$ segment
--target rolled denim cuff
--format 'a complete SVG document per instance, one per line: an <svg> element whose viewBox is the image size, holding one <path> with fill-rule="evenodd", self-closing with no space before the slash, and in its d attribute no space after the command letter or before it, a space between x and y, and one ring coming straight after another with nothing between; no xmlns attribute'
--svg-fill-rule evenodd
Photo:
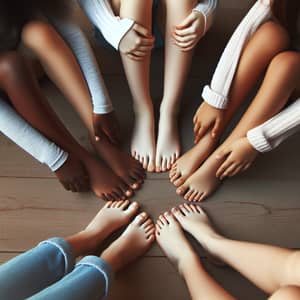
<svg viewBox="0 0 300 300"><path fill-rule="evenodd" d="M105 281L105 297L107 297L109 292L111 283L113 279L113 272L111 267L107 262L100 258L95 256L86 256L75 266L88 266L93 267L100 272L100 274L104 277Z"/></svg>
<svg viewBox="0 0 300 300"><path fill-rule="evenodd" d="M74 268L75 262L75 258L71 247L67 241L61 238L52 238L39 243L39 245L37 246L44 245L50 245L56 247L57 250L63 255L65 263L65 275L71 272Z"/></svg>

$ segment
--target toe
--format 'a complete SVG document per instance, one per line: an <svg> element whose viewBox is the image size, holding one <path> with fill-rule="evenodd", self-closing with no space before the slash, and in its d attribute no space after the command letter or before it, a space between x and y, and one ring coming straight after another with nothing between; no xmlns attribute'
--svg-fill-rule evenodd
<svg viewBox="0 0 300 300"><path fill-rule="evenodd" d="M186 203L183 204L185 208L188 212L192 212L192 210L191 205L190 205Z"/></svg>
<svg viewBox="0 0 300 300"><path fill-rule="evenodd" d="M196 206L194 204L190 204L189 206L192 212L197 213L198 213ZM197 199L197 195L200 193L198 192L195 198L195 201Z"/></svg>
<svg viewBox="0 0 300 300"><path fill-rule="evenodd" d="M168 222L167 222L166 218L162 215L160 215L159 219L163 225L167 225Z"/></svg>
<svg viewBox="0 0 300 300"><path fill-rule="evenodd" d="M134 202L130 204L127 209L127 212L132 213L138 212L137 211L139 207L139 206L138 202Z"/></svg>
<svg viewBox="0 0 300 300"><path fill-rule="evenodd" d="M170 225L171 224L175 222L174 216L171 214L173 213L167 212L164 214L164 216Z"/></svg>
<svg viewBox="0 0 300 300"><path fill-rule="evenodd" d="M140 214L134 219L133 223L139 226L141 226L148 218L148 216L146 212L144 212Z"/></svg>
<svg viewBox="0 0 300 300"><path fill-rule="evenodd" d="M185 182L185 178L181 176L181 177L175 180L174 183L175 186L178 187L182 186Z"/></svg>
<svg viewBox="0 0 300 300"><path fill-rule="evenodd" d="M110 201L108 202L103 206L106 208L111 208L113 203L114 202Z"/></svg>
<svg viewBox="0 0 300 300"><path fill-rule="evenodd" d="M189 187L187 185L183 185L179 187L176 191L177 194L182 196L183 195L185 194Z"/></svg>
<svg viewBox="0 0 300 300"><path fill-rule="evenodd" d="M148 172L154 172L155 170L155 164L153 159L151 158L150 158L148 166Z"/></svg>
<svg viewBox="0 0 300 300"><path fill-rule="evenodd" d="M120 204L119 207L123 210L125 210L128 206L130 202L128 201L130 200L126 200L124 201L123 199L121 202L120 200Z"/></svg>
<svg viewBox="0 0 300 300"><path fill-rule="evenodd" d="M171 158L168 158L167 163L167 170L168 172L171 168L171 164L172 166L171 162Z"/></svg>
<svg viewBox="0 0 300 300"><path fill-rule="evenodd" d="M148 156L144 159L143 168L146 169L147 169L149 164L149 157Z"/></svg>
<svg viewBox="0 0 300 300"><path fill-rule="evenodd" d="M181 212L184 216L188 215L189 211L187 210L183 204L179 206L179 208L181 211Z"/></svg>
<svg viewBox="0 0 300 300"><path fill-rule="evenodd" d="M162 157L160 155L156 158L155 167L155 171L157 172L161 172L162 170Z"/></svg>
<svg viewBox="0 0 300 300"><path fill-rule="evenodd" d="M198 192L197 191L193 191L193 192L189 198L188 201L192 202L193 201L194 201L196 196Z"/></svg>
<svg viewBox="0 0 300 300"><path fill-rule="evenodd" d="M182 220L182 219L184 216L182 212L178 207L175 207L171 209L172 213L174 216L178 221Z"/></svg>
<svg viewBox="0 0 300 300"><path fill-rule="evenodd" d="M193 192L193 190L189 190L184 196L184 199L187 201L189 201L189 199L191 196Z"/></svg>
<svg viewBox="0 0 300 300"><path fill-rule="evenodd" d="M178 172L174 174L171 179L171 181L175 186L175 182L179 180L178 179L181 177L181 173L179 172ZM178 186L180 186L179 184Z"/></svg>

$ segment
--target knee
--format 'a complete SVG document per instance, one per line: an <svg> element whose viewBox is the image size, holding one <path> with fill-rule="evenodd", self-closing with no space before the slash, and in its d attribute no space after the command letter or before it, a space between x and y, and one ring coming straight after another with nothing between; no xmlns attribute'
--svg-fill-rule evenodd
<svg viewBox="0 0 300 300"><path fill-rule="evenodd" d="M52 26L46 23L39 21L31 21L25 25L22 31L22 40L24 44L28 47L33 49L37 49L41 47L44 49L48 49L56 45L56 38L55 31Z"/></svg>
<svg viewBox="0 0 300 300"><path fill-rule="evenodd" d="M265 47L267 47L271 51L275 53L277 53L281 52L285 50L289 47L290 41L289 35L287 31L280 25L272 21L270 21L265 23L260 27L256 33L257 36L260 37Z"/></svg>
<svg viewBox="0 0 300 300"><path fill-rule="evenodd" d="M300 299L300 287L294 286L287 286L280 289L272 295L269 299L270 300L296 300Z"/></svg>
<svg viewBox="0 0 300 300"><path fill-rule="evenodd" d="M287 74L292 78L296 78L299 82L300 78L300 54L296 52L290 51L286 51L280 53L274 57L270 65L271 68L276 69L276 73L279 74Z"/></svg>
<svg viewBox="0 0 300 300"><path fill-rule="evenodd" d="M23 59L21 55L17 52L15 51L11 51L0 55L0 79L1 81L5 79L11 78L11 75L16 73L17 71L18 73L19 68L23 63Z"/></svg>

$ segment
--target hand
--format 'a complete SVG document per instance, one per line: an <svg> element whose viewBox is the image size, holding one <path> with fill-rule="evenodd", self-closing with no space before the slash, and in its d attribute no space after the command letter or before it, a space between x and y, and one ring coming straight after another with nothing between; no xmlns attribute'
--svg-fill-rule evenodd
<svg viewBox="0 0 300 300"><path fill-rule="evenodd" d="M154 46L154 38L151 33L148 29L136 23L127 33L123 38L120 43L119 50L130 58L138 61L142 60L150 53Z"/></svg>
<svg viewBox="0 0 300 300"><path fill-rule="evenodd" d="M224 120L224 110L219 109L215 108L207 103L203 102L198 109L193 119L194 125L195 144L197 144L200 140L207 132L210 128L211 130L211 134L214 139L220 135L223 128Z"/></svg>
<svg viewBox="0 0 300 300"><path fill-rule="evenodd" d="M221 160L226 159L222 165L221 165L215 176L221 180L226 177L230 177L234 176L239 173L247 170L251 165L257 156L258 154L257 150L252 146L246 137L245 138L241 138L237 140L223 150L217 154L216 159Z"/></svg>
<svg viewBox="0 0 300 300"><path fill-rule="evenodd" d="M174 41L175 39L175 44L183 50L181 51L188 51L192 50L203 36L205 32L205 21L204 17L202 13L196 11L192 11L192 13L184 20L177 26L175 28L173 35Z"/></svg>
<svg viewBox="0 0 300 300"><path fill-rule="evenodd" d="M120 142L120 134L119 125L114 111L110 113L106 114L93 114L93 123L95 135L95 140L99 142L102 138L106 138L111 142L115 144L119 144Z"/></svg>

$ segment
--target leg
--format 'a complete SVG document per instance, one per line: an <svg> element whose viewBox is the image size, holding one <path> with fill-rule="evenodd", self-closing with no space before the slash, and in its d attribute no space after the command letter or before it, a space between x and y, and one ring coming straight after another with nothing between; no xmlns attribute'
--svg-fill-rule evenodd
<svg viewBox="0 0 300 300"><path fill-rule="evenodd" d="M135 61L129 58L125 55L121 54L126 75L133 98L134 103L135 119L136 117L131 149L133 157L134 157L142 163L145 169L151 172L155 171L155 148L154 117L153 106L150 91L150 52L149 55L141 61ZM113 9L123 18L129 18L134 20L139 24L151 31L152 24L152 0L139 1L129 0L123 0L119 1L112 1Z"/></svg>
<svg viewBox="0 0 300 300"><path fill-rule="evenodd" d="M166 10L166 29L165 52L164 92L160 110L160 116L156 158L156 170L157 172L170 170L171 166L180 155L180 143L178 130L177 117L183 90L191 63L194 50L183 52L178 46L174 44L171 37L175 26L179 24L185 18L190 14L198 1L190 0L179 1L165 0Z"/></svg>
<svg viewBox="0 0 300 300"><path fill-rule="evenodd" d="M185 237L183 232L180 226L171 213L165 213L163 217L162 215L157 222L156 227L156 235L158 243L166 255L176 267L181 275L185 280L193 300L210 299L215 300L219 299L230 300L235 299L230 295L209 276L203 267L198 257Z"/></svg>
<svg viewBox="0 0 300 300"><path fill-rule="evenodd" d="M43 242L37 247L21 255L1 266L0 267L0 299L26 299L53 284L69 273L73 269L75 262L75 258L81 256L97 252L102 242L114 231L129 223L131 219L137 212L139 205L135 202L131 204L127 201L108 202L99 212L89 225L82 231L65 239L53 239ZM29 285L28 283L29 278L31 280Z"/></svg>
<svg viewBox="0 0 300 300"><path fill-rule="evenodd" d="M276 55L288 47L288 35L282 27L272 22L268 22L260 27L258 31L253 36L246 46L242 55L240 61L231 89L229 97L231 103L225 113L226 121L224 125L224 130L236 112L249 93L254 87L257 82L264 71ZM218 141L218 138L212 139L210 131L202 140L176 162L170 174L171 180L177 187L181 186L201 165L210 154L215 147ZM269 39L273 41L273 43L268 43Z"/></svg>
<svg viewBox="0 0 300 300"><path fill-rule="evenodd" d="M127 228L120 238L115 241L109 248L105 250L100 259L94 256L88 256L79 262L73 272L68 275L59 282L55 284L31 298L35 300L42 299L59 299L63 293L65 300L98 299L102 299L108 294L110 282L111 273L119 271L143 254L147 251L155 239L154 232L154 225L144 212L135 218Z"/></svg>
<svg viewBox="0 0 300 300"><path fill-rule="evenodd" d="M269 300L296 300L300 298L300 288L297 286L289 286L281 288L270 297Z"/></svg>
<svg viewBox="0 0 300 300"><path fill-rule="evenodd" d="M249 130L263 123L272 117L282 109L299 83L300 67L300 55L292 52L285 52L275 57L269 67L263 83L255 98L237 126L226 140L207 160L193 175L186 180L186 182L176 191L181 195L186 194L186 198L191 201L197 200L200 201L210 195L218 186L220 182L216 175L218 169L223 164L224 160L216 159L217 154L226 146L240 138L245 137ZM192 197L188 197L186 190L199 192L201 195L199 199ZM274 78L274 73L277 76Z"/></svg>
<svg viewBox="0 0 300 300"><path fill-rule="evenodd" d="M177 208L172 209L172 213L185 230L194 236L204 248L210 256L217 258L235 269L264 291L270 294L274 293L282 287L291 285L300 286L300 274L299 270L300 262L300 252L271 246L237 241L230 240L217 233L212 226L207 216L199 206L189 205L185 204Z"/></svg>
<svg viewBox="0 0 300 300"><path fill-rule="evenodd" d="M121 180L108 169L96 160L83 148L78 144L60 121L48 103L43 94L34 75L32 70L25 59L17 53L12 52L10 53L1 55L0 60L0 86L7 94L18 113L34 127L49 139L72 155L69 157L79 160L79 164L85 177L87 172L89 176L91 186L96 195L105 199L119 199L123 197L127 188L126 196L130 196L132 193ZM81 186L75 186L71 189L75 191L81 190Z"/></svg>
<svg viewBox="0 0 300 300"><path fill-rule="evenodd" d="M27 24L23 30L23 42L28 47L38 56L50 78L54 81L74 107L87 127L92 143L96 150L118 176L122 178L126 183L136 189L139 187L144 177L144 173L139 163L129 156L119 150L117 146L111 143L108 139L104 138L99 141L95 141L95 136L93 124L93 110L90 93L88 89L79 66L73 54L62 38L58 34L50 25L38 21L34 21ZM66 38L71 39L73 45L75 40L76 48L80 42L80 49L75 48L82 54L82 48L93 55L89 43L81 31L75 27L66 24L67 28L62 29ZM90 57L86 52L85 62ZM94 64L98 62L93 61Z"/></svg>

